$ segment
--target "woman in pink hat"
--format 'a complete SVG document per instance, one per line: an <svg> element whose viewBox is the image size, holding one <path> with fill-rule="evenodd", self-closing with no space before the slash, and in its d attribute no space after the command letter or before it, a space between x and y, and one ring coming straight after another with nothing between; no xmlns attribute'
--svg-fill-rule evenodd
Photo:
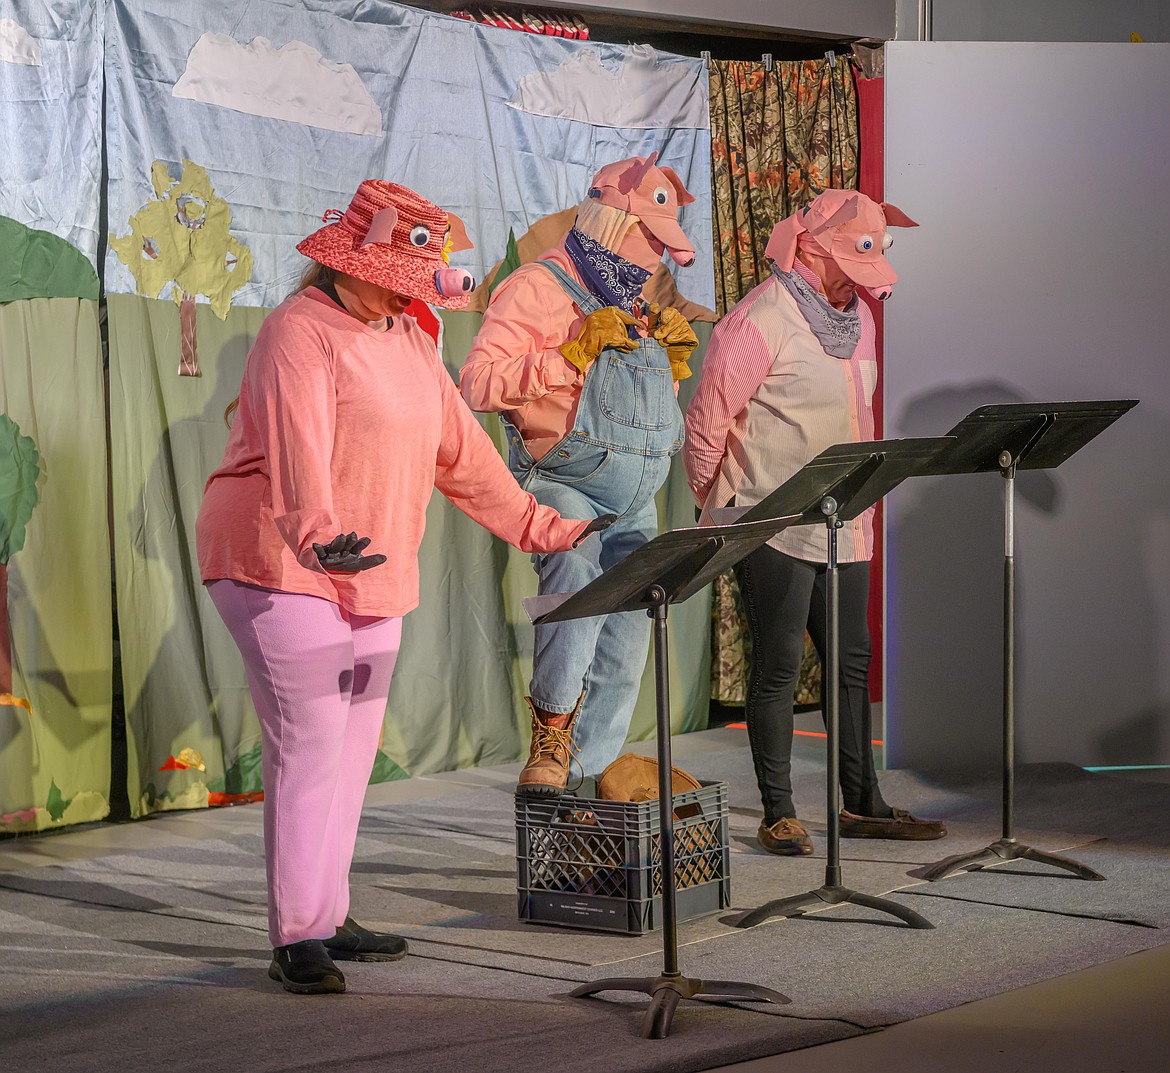
<svg viewBox="0 0 1170 1073"><path fill-rule="evenodd" d="M364 793L373 765L405 616L419 599L418 556L431 489L437 488L470 517L526 552L564 551L607 523L566 520L521 489L458 392L431 340L404 311L412 297L455 310L466 306L473 282L467 273L448 267L447 251L470 247L460 220L404 186L377 180L363 181L346 211L326 213L327 223L296 247L314 261L298 290L266 319L248 356L224 461L208 480L196 530L201 577L242 654L261 729L269 927L274 953L268 975L292 992L343 992L345 979L333 960L398 960L408 949L402 937L367 930L350 919L348 877Z"/></svg>

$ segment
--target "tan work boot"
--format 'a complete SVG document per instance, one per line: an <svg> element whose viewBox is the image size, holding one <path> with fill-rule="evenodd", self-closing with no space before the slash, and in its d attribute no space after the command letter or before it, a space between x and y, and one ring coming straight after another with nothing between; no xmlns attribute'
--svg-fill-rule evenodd
<svg viewBox="0 0 1170 1073"><path fill-rule="evenodd" d="M573 724L580 710L584 693L571 713L551 713L534 705L530 698L525 698L532 714L532 738L529 758L518 779L517 792L535 796L550 796L564 793L567 786L571 759L574 751L571 735Z"/></svg>

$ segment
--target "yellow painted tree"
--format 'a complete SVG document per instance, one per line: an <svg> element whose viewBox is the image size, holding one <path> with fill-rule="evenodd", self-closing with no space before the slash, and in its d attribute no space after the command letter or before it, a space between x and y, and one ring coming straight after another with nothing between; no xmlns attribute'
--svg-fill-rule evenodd
<svg viewBox="0 0 1170 1073"><path fill-rule="evenodd" d="M169 282L180 314L181 356L179 375L198 376L195 297L200 294L207 298L215 315L225 320L233 294L250 281L253 265L252 253L230 234L231 210L227 202L217 196L204 168L184 158L181 178L174 179L164 161L154 161L151 176L155 197L130 218L130 234L120 237L111 235L110 245L135 278L139 294L157 298Z"/></svg>

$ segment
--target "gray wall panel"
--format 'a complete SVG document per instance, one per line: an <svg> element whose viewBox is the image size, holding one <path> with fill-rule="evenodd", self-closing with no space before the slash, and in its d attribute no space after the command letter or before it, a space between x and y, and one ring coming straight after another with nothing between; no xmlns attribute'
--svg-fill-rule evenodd
<svg viewBox="0 0 1170 1073"><path fill-rule="evenodd" d="M899 232L891 256L903 280L886 310L886 429L891 436L941 433L976 405L993 402L1132 397L1141 405L1057 470L1020 476L1017 500L1019 758L1124 765L1170 762L1170 339L1165 313L1170 279L1170 45L895 43L888 46L886 88L886 197L922 223L920 230ZM890 496L888 517L887 728L890 766L972 766L998 760L1001 700L1002 479L993 474L910 481Z"/></svg>
<svg viewBox="0 0 1170 1073"><path fill-rule="evenodd" d="M1146 42L1166 42L1170 31L1170 12L1165 0L985 0L933 0L932 39L936 41L1128 41L1132 32L1140 33ZM915 40L918 34L919 0L896 0L897 38L903 40Z"/></svg>

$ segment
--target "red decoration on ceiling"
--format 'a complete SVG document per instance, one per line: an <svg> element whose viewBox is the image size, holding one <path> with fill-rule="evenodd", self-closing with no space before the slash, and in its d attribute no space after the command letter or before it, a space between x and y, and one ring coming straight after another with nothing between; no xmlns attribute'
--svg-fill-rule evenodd
<svg viewBox="0 0 1170 1073"><path fill-rule="evenodd" d="M491 8L477 6L472 8L453 11L448 13L453 17L501 28L530 33L580 40L589 40L589 27L577 14L565 12L554 13L526 10L506 12Z"/></svg>

